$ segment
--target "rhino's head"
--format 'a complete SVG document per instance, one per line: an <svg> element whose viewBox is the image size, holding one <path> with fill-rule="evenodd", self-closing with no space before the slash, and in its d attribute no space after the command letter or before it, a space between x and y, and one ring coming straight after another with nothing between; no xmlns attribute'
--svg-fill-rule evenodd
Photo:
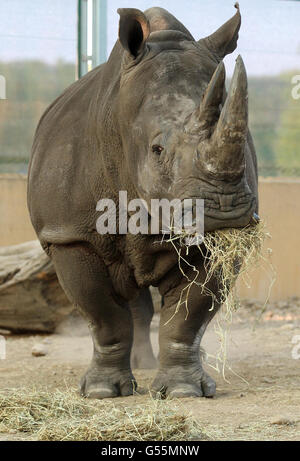
<svg viewBox="0 0 300 461"><path fill-rule="evenodd" d="M126 156L128 169L140 197L148 201L152 198L182 199L189 198L201 198L205 200L205 231L226 227L239 227L247 225L251 220L257 202L247 183L245 171L248 127L247 116L247 77L242 58L238 56L228 95L225 90L225 69L222 60L225 55L235 50L241 21L239 9L233 17L212 35L196 42L180 22L164 10L156 8L143 12L133 9L118 9L120 16L119 39L124 50L122 61L119 106L119 120L123 145Z"/></svg>

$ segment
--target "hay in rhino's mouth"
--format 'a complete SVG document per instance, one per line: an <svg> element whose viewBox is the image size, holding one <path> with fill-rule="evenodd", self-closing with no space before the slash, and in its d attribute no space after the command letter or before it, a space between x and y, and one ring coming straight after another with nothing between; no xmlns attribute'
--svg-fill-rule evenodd
<svg viewBox="0 0 300 461"><path fill-rule="evenodd" d="M238 309L240 302L236 287L236 283L238 276L243 279L247 287L251 287L251 276L253 271L258 268L263 269L269 278L269 289L262 309L262 313L270 295L271 288L275 280L275 272L269 258L271 248L264 248L265 244L271 237L264 222L260 221L256 226L250 224L242 228L228 228L206 233L201 243L197 247L203 258L206 276L204 281L199 281L199 271L188 259L190 248L186 240L192 236L186 233L170 235L168 241L172 243L178 255L178 265L187 283L182 291L174 312L167 323L171 321L181 307L186 309L186 319L189 314L189 296L191 288L196 285L203 294L211 297L211 310L215 309L217 304L223 304L217 322L218 328L217 334L220 338L221 347L216 360L222 362L223 374L226 361L226 327L231 323L233 313ZM218 280L218 294L213 293L208 286L213 276ZM189 275L185 272L188 266Z"/></svg>

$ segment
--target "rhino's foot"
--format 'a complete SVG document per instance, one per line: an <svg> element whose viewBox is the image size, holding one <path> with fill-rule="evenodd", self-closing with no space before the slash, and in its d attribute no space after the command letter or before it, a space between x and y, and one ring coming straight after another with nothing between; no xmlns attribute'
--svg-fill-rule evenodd
<svg viewBox="0 0 300 461"><path fill-rule="evenodd" d="M87 398L101 399L122 396L128 396L133 394L137 386L135 379L130 370L120 370L108 368L91 367L82 378L80 384L80 391L81 395Z"/></svg>
<svg viewBox="0 0 300 461"><path fill-rule="evenodd" d="M152 389L156 395L162 398L168 397L171 398L194 397L200 397L204 396L209 398L214 396L216 392L216 382L203 370L201 366L196 367L173 367L160 369L152 385Z"/></svg>
<svg viewBox="0 0 300 461"><path fill-rule="evenodd" d="M131 361L131 365L134 370L136 368L141 369L153 369L157 368L157 361L153 353L151 344L147 344L139 345L134 345L132 350Z"/></svg>

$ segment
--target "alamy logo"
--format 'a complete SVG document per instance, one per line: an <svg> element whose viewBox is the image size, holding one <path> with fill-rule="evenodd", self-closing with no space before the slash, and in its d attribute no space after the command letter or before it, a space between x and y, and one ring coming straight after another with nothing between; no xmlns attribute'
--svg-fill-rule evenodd
<svg viewBox="0 0 300 461"><path fill-rule="evenodd" d="M4 336L0 335L0 360L2 360L6 359L6 340Z"/></svg>
<svg viewBox="0 0 300 461"><path fill-rule="evenodd" d="M293 98L293 99L297 100L300 99L300 75L294 75L291 80L292 85L295 85L292 89L291 93Z"/></svg>
<svg viewBox="0 0 300 461"><path fill-rule="evenodd" d="M175 199L171 200L165 199L151 199L149 204L144 200L139 198L128 201L127 191L119 191L119 199L117 204L111 199L102 199L97 202L96 210L102 212L98 218L96 224L97 233L102 234L150 234L154 235L161 234L182 234L186 237L188 245L200 244L203 239L204 227L204 199Z"/></svg>
<svg viewBox="0 0 300 461"><path fill-rule="evenodd" d="M4 76L2 75L0 75L0 99L6 99L6 80Z"/></svg>
<svg viewBox="0 0 300 461"><path fill-rule="evenodd" d="M296 360L299 360L300 358L300 335L294 335L291 342L296 345L292 348L292 358Z"/></svg>

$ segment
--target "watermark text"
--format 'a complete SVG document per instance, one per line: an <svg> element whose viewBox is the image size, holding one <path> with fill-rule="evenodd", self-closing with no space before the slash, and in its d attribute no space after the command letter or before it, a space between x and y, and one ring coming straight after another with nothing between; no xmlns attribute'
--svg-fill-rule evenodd
<svg viewBox="0 0 300 461"><path fill-rule="evenodd" d="M4 336L0 335L0 360L2 360L6 359L6 340Z"/></svg>
<svg viewBox="0 0 300 461"><path fill-rule="evenodd" d="M300 358L300 335L294 335L291 342L295 345L294 346L292 349L292 358L296 360L299 360Z"/></svg>
<svg viewBox="0 0 300 461"><path fill-rule="evenodd" d="M6 80L4 76L2 75L0 75L0 99L6 99Z"/></svg>
<svg viewBox="0 0 300 461"><path fill-rule="evenodd" d="M102 199L97 202L96 210L102 213L97 219L96 224L97 233L102 234L149 234L156 235L160 234L183 235L188 239L187 245L200 244L204 233L204 200L191 198L181 200L176 198L169 200L165 198L159 199L151 199L149 204L146 200L138 198L128 201L127 191L119 191L118 204L111 199L106 198Z"/></svg>
<svg viewBox="0 0 300 461"><path fill-rule="evenodd" d="M292 85L294 85L291 92L292 98L296 100L300 99L300 75L294 75L291 80Z"/></svg>

